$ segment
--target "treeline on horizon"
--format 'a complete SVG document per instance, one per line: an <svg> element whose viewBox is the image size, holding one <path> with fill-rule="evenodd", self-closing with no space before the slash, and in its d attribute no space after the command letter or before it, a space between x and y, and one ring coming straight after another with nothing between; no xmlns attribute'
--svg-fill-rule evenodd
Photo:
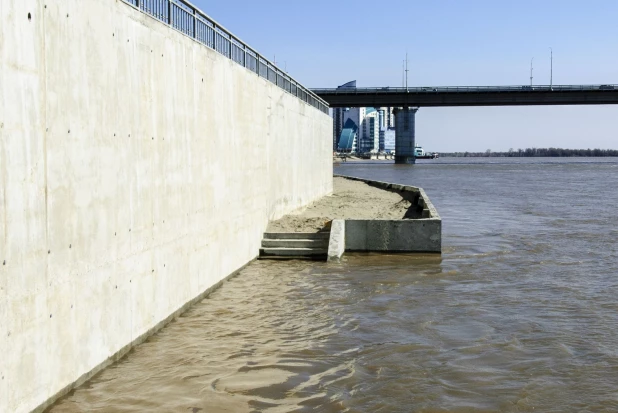
<svg viewBox="0 0 618 413"><path fill-rule="evenodd" d="M618 157L618 150L608 149L574 149L552 148L528 148L524 149L511 149L507 152L494 152L488 149L484 152L454 152L440 153L440 157Z"/></svg>

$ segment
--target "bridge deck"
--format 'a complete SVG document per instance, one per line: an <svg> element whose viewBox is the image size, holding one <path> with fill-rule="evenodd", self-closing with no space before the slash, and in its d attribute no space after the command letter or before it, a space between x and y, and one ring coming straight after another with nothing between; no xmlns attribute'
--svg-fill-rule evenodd
<svg viewBox="0 0 618 413"><path fill-rule="evenodd" d="M426 87L402 88L393 87L371 88L356 88L312 89L312 91L327 102L332 107L381 107L386 106L409 107L482 106L537 105L572 105L603 104L618 104L618 85L603 85L507 86L449 87Z"/></svg>

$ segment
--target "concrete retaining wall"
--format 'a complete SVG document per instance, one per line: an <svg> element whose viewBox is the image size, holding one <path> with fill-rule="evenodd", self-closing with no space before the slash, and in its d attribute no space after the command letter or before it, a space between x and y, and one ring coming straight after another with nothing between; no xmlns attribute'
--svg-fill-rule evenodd
<svg viewBox="0 0 618 413"><path fill-rule="evenodd" d="M442 225L441 218L425 192L422 188L345 176L345 178L364 182L378 188L401 193L403 197L412 201L412 207L417 207L415 213L422 218L416 219L386 220L345 220L345 251L418 252L441 252L441 231Z"/></svg>
<svg viewBox="0 0 618 413"><path fill-rule="evenodd" d="M441 252L441 221L437 219L419 219L417 220L346 220L345 229L346 251L372 251L395 252Z"/></svg>
<svg viewBox="0 0 618 413"><path fill-rule="evenodd" d="M38 408L123 354L191 301L257 256L267 223L332 191L332 120L321 112L224 57L120 1L116 0L0 0L0 355L0 412L26 412Z"/></svg>

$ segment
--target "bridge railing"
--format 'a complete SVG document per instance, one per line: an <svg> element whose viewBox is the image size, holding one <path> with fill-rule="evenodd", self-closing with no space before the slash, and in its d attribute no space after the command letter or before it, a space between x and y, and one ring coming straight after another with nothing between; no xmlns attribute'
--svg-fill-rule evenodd
<svg viewBox="0 0 618 413"><path fill-rule="evenodd" d="M185 0L122 0L127 4L131 5L225 56L251 71L264 78L310 105L327 114L329 106L326 102L251 48L214 20Z"/></svg>
<svg viewBox="0 0 618 413"><path fill-rule="evenodd" d="M384 87L350 88L349 87L312 89L315 94L391 94L408 93L427 94L440 92L441 93L447 92L452 93L463 92L468 93L481 92L485 93L490 92L500 93L501 92L528 92L532 91L539 92L546 91L550 92L561 91L618 91L618 85L610 84L603 84L599 85L525 85L503 86L440 86L418 87Z"/></svg>

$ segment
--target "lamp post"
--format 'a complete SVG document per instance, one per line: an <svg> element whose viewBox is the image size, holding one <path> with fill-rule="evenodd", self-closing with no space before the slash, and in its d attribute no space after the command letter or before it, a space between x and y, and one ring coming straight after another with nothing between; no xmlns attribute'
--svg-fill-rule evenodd
<svg viewBox="0 0 618 413"><path fill-rule="evenodd" d="M533 64L534 56L531 60L530 67L530 86L532 86L533 82Z"/></svg>
<svg viewBox="0 0 618 413"><path fill-rule="evenodd" d="M548 47L550 48L550 89L552 88L553 84L553 51L552 47Z"/></svg>
<svg viewBox="0 0 618 413"><path fill-rule="evenodd" d="M406 52L406 93L408 90L408 52Z"/></svg>

